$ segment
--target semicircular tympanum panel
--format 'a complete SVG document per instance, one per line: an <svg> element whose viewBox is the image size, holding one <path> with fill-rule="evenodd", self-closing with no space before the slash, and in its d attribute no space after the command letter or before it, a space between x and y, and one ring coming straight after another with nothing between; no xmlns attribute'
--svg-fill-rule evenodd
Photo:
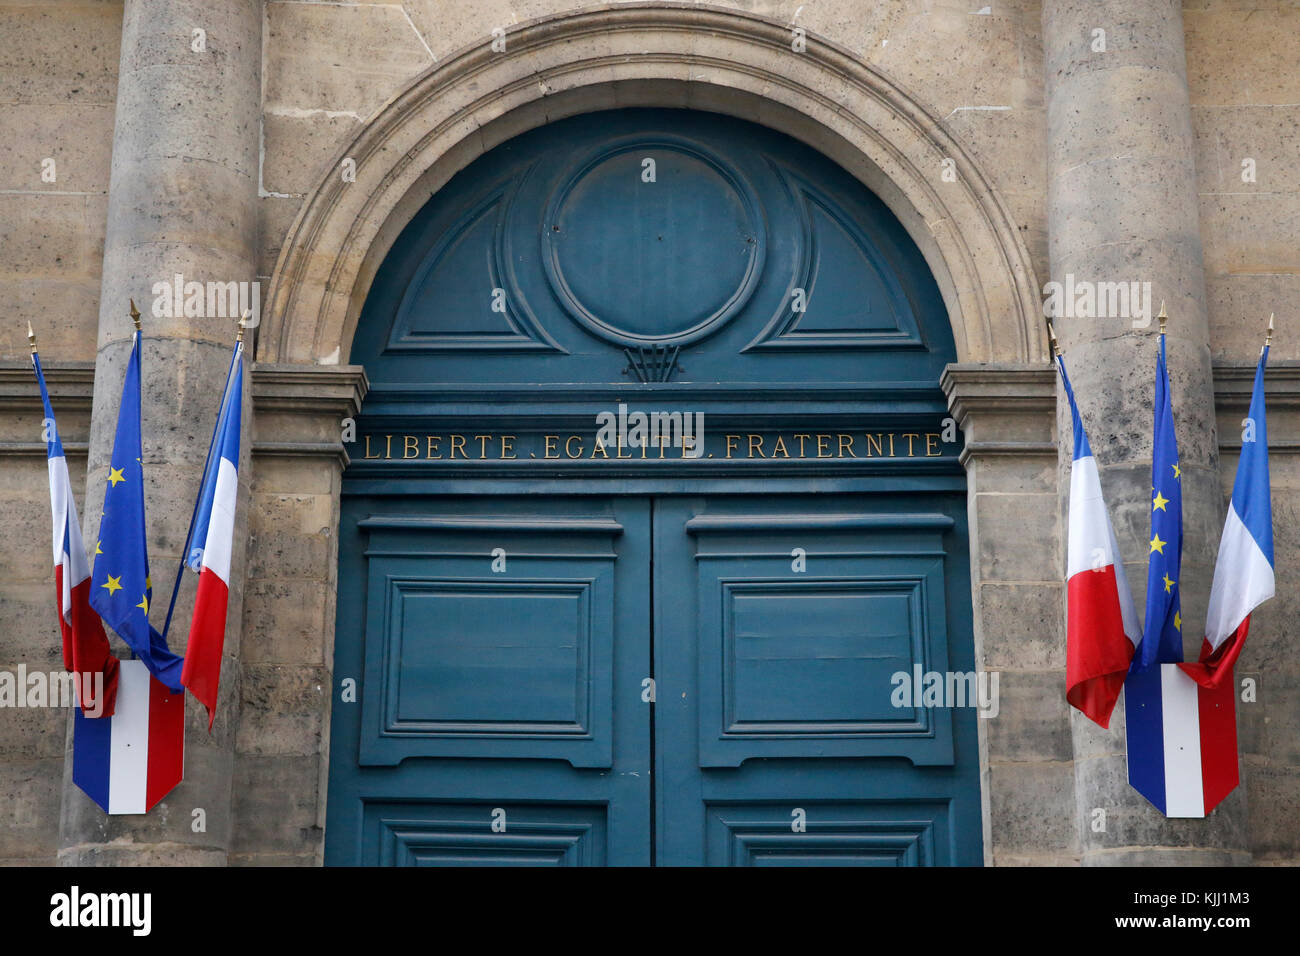
<svg viewBox="0 0 1300 956"><path fill-rule="evenodd" d="M354 342L351 361L367 365L371 379L399 383L655 383L680 384L935 382L955 351L941 296L917 248L884 204L841 168L790 137L731 118L693 111L632 109L582 115L518 136L477 159L429 200L402 232L375 277Z"/></svg>

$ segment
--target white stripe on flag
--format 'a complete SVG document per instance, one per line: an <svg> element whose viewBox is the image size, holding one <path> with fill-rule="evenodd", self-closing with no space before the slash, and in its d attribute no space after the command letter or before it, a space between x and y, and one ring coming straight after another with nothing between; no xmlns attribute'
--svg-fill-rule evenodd
<svg viewBox="0 0 1300 956"><path fill-rule="evenodd" d="M51 501L53 560L57 566L63 553L67 511L68 511L68 487L66 461L63 457L51 457L47 460Z"/></svg>
<svg viewBox="0 0 1300 956"><path fill-rule="evenodd" d="M237 471L230 461L223 457L219 461L218 473L213 496L212 508L203 555L202 566L213 571L228 585L237 490Z"/></svg>
<svg viewBox="0 0 1300 956"><path fill-rule="evenodd" d="M1161 665L1166 817L1204 818L1204 787L1201 764L1199 686L1175 664Z"/></svg>
<svg viewBox="0 0 1300 956"><path fill-rule="evenodd" d="M1275 572L1255 539L1230 503L1216 563L1207 615L1206 636L1212 648L1216 649L1235 631L1244 619L1255 607L1274 596L1275 588Z"/></svg>
<svg viewBox="0 0 1300 956"><path fill-rule="evenodd" d="M150 694L150 675L143 661L125 660L120 663L119 684L111 730L109 774L109 814L141 814L146 812L146 789L147 785Z"/></svg>
<svg viewBox="0 0 1300 956"><path fill-rule="evenodd" d="M1117 563L1109 530L1109 521L1101 490L1095 457L1090 456L1072 461L1069 510L1067 578L1083 571L1093 570Z"/></svg>

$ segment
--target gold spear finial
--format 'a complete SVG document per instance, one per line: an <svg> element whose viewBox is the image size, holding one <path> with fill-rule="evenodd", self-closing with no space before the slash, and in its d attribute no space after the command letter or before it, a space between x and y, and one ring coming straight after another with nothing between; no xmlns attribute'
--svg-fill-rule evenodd
<svg viewBox="0 0 1300 956"><path fill-rule="evenodd" d="M36 337L30 321L29 319L28 324L28 334L27 332L31 352L34 356L37 352L37 348Z"/></svg>
<svg viewBox="0 0 1300 956"><path fill-rule="evenodd" d="M130 314L134 324L134 326L137 331L141 330L141 325L140 318L141 314L136 307L133 299L129 299L130 305Z"/></svg>
<svg viewBox="0 0 1300 956"><path fill-rule="evenodd" d="M1265 347L1271 346L1271 340L1274 329L1274 314L1271 312L1269 320L1266 337Z"/></svg>
<svg viewBox="0 0 1300 956"><path fill-rule="evenodd" d="M238 321L237 344L242 343L242 341L247 321L251 316L251 311L246 308Z"/></svg>
<svg viewBox="0 0 1300 956"><path fill-rule="evenodd" d="M1054 328L1053 324L1049 319L1048 324L1049 336L1052 350L1054 357L1060 357L1062 353L1059 344Z"/></svg>
<svg viewBox="0 0 1300 956"><path fill-rule="evenodd" d="M1161 307L1158 317L1160 324L1159 330L1161 335L1164 335L1166 331L1166 324L1168 317L1166 311L1164 299L1162 300Z"/></svg>

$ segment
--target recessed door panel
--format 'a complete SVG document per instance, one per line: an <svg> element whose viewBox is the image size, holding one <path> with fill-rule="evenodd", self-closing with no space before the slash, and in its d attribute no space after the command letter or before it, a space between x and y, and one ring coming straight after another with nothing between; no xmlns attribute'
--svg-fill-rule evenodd
<svg viewBox="0 0 1300 956"><path fill-rule="evenodd" d="M617 551L614 544L626 531L618 521L580 515L481 515L441 512L429 515L385 512L361 518L357 527L369 535L365 656L366 687L360 760L363 765L395 764L411 756L487 756L567 760L576 767L612 766L613 688ZM639 562L626 586L644 588Z"/></svg>
<svg viewBox="0 0 1300 956"><path fill-rule="evenodd" d="M331 774L327 861L379 865L644 865L650 861L650 712L641 685L650 672L650 501L642 498L360 496L344 499L341 576L354 584L340 593L331 755L335 765L354 769Z"/></svg>
<svg viewBox="0 0 1300 956"><path fill-rule="evenodd" d="M925 865L980 862L975 710L929 705L896 694L901 676L971 670L969 615L957 612L970 588L965 553L953 547L964 532L964 502L960 496L790 496L700 496L656 501L655 522L657 806L659 859L672 865Z"/></svg>

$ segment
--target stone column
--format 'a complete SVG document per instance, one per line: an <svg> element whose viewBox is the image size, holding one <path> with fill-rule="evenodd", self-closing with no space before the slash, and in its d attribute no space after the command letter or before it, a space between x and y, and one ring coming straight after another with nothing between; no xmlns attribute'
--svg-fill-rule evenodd
<svg viewBox="0 0 1300 956"><path fill-rule="evenodd" d="M1185 539L1181 586L1186 654L1194 660L1201 640L1211 575L1226 506L1219 476L1205 287L1180 0L1044 0L1042 18L1047 92L1050 267L1053 282L1150 282L1153 303L1151 324L1137 327L1131 314L1059 319L1058 334L1101 471L1101 479L1140 614L1144 602L1149 533L1153 389L1160 300L1168 302L1168 354L1181 465ZM1206 820L1167 820L1127 785L1122 700L1107 732L1071 710L1077 818L1084 865L1133 864L1217 865L1248 862L1244 784ZM1069 441L1061 443L1058 466L1062 514L1068 493ZM1059 434L1068 436L1068 409L1058 401Z"/></svg>
<svg viewBox="0 0 1300 956"><path fill-rule="evenodd" d="M205 295L202 316L166 315L152 288L181 274L186 283L252 282L255 277L262 9L259 0L125 0L103 273L84 521L88 542L96 538L132 326L126 305L133 296L144 317L143 444L154 624L161 629L192 509L234 339L235 319L219 316ZM188 699L184 782L147 816L108 817L71 782L70 732L60 827L61 865L225 864L229 854L234 742L240 686L238 660L247 524L250 401L246 390L244 440L219 710L210 736L202 706ZM187 572L169 637L173 650L184 650L196 577ZM197 810L202 810L203 829L196 833Z"/></svg>

